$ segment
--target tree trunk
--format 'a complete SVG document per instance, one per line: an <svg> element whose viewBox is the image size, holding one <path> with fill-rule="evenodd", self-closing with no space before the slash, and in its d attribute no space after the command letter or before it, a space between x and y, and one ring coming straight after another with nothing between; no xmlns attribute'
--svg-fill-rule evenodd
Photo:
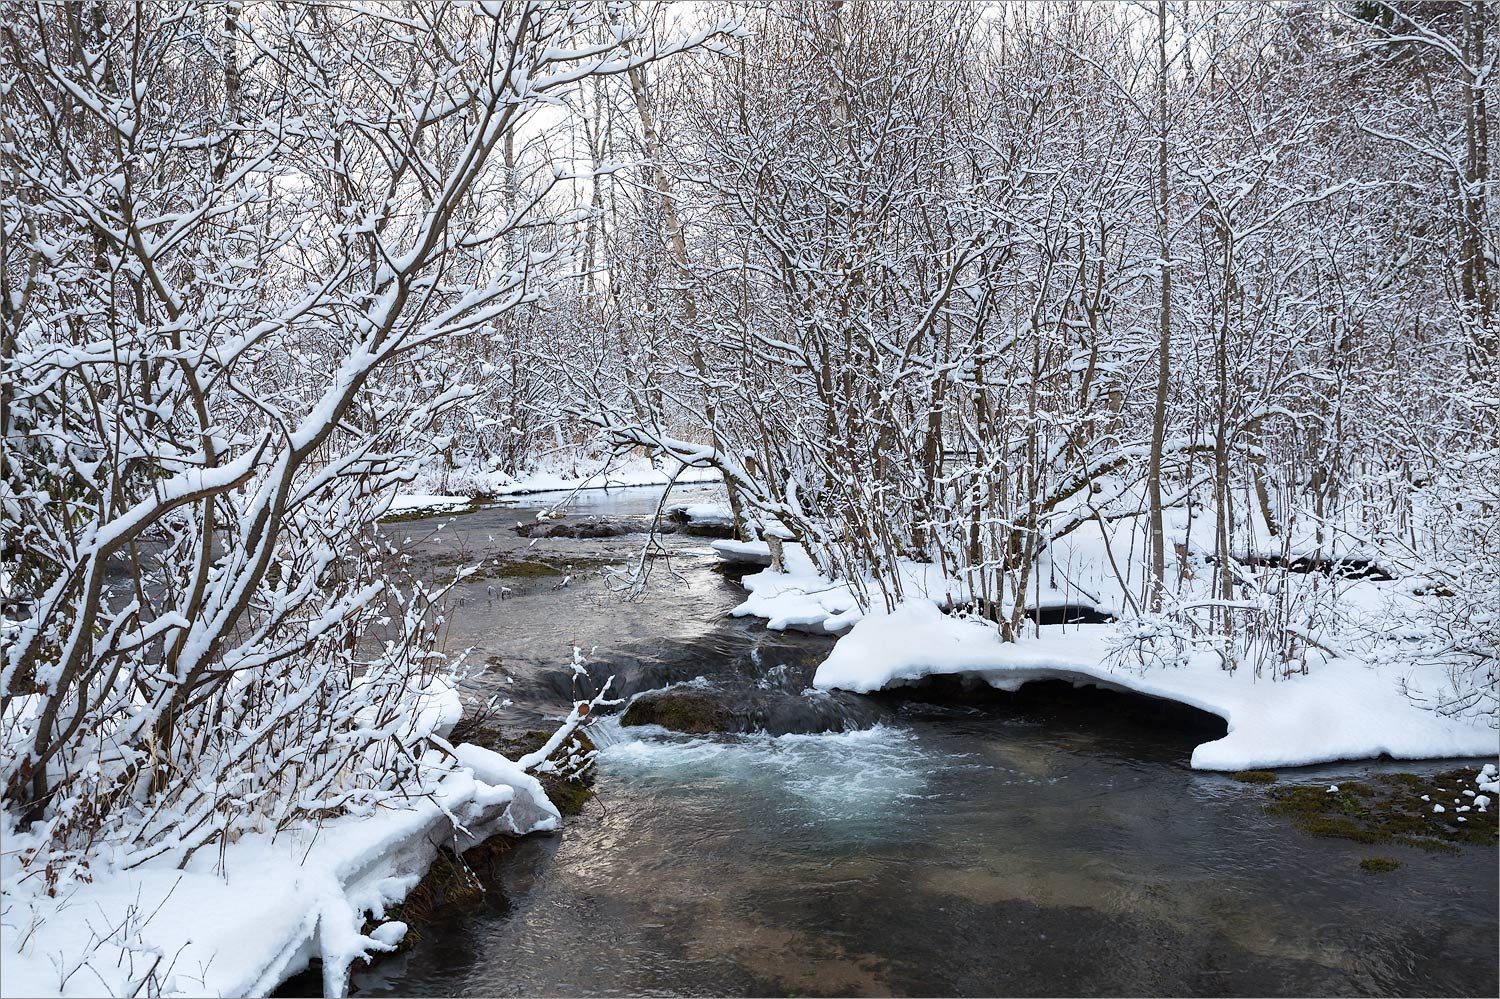
<svg viewBox="0 0 1500 999"><path fill-rule="evenodd" d="M1165 575L1165 547L1161 484L1170 374L1171 278L1169 218L1169 192L1167 149L1167 17L1166 0L1157 0L1158 50L1157 87L1158 134L1156 190L1158 263L1160 270L1160 305L1158 358L1147 486L1149 508L1150 582L1149 607L1160 610Z"/></svg>

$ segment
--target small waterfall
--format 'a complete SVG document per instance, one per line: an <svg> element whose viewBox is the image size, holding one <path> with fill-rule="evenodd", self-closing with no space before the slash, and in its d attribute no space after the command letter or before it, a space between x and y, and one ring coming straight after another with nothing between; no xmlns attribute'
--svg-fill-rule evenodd
<svg viewBox="0 0 1500 999"><path fill-rule="evenodd" d="M599 715L584 731L598 749L602 750L608 747L637 740L640 735L626 730L620 723L620 715Z"/></svg>

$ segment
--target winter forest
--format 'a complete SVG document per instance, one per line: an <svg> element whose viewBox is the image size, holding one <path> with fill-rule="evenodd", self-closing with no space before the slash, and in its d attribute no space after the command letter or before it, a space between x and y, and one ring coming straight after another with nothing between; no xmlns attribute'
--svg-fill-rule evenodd
<svg viewBox="0 0 1500 999"><path fill-rule="evenodd" d="M1500 187L1494 173L1500 9L1484 0L955 3L887 0L363 2L5 0L0 24L0 421L5 426L0 698L0 995L513 994L1494 994L1500 671ZM1074 940L1043 952L969 936L992 924L1001 937ZM1274 898L1236 885L1260 866Z"/></svg>

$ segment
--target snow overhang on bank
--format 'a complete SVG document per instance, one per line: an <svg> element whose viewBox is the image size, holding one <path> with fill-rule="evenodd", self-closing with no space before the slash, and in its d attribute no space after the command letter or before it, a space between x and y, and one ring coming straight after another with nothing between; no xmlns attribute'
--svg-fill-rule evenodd
<svg viewBox="0 0 1500 999"><path fill-rule="evenodd" d="M1179 702L1225 718L1229 734L1195 748L1191 765L1197 769L1228 770L1301 765L1385 755L1399 759L1494 756L1498 737L1487 716L1452 718L1426 709L1412 697L1443 682L1442 668L1377 668L1356 661L1328 660L1307 674L1275 678L1225 672L1214 663L1138 671L1108 665L1110 625L1042 627L1038 636L1006 644L986 622L945 615L929 600L904 602L891 613L863 617L841 638L815 675L814 686L864 692L892 688L936 675L969 676L1001 689L1013 690L1030 680L1059 679L1123 690Z"/></svg>

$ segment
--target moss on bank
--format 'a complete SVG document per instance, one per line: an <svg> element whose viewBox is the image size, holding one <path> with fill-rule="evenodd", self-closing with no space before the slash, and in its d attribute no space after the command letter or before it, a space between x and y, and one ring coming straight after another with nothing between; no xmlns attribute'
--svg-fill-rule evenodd
<svg viewBox="0 0 1500 999"><path fill-rule="evenodd" d="M505 734L500 727L485 719L464 719L454 729L450 737L453 743L467 742L498 752L514 761L539 749L551 738L552 732L543 730L531 730L512 735ZM579 814L594 792L594 777L591 768L585 768L583 774L565 775L546 772L534 773L548 797L564 817ZM569 746L558 752L565 756L567 748L580 755L591 755L598 750L584 730L576 730L571 738Z"/></svg>
<svg viewBox="0 0 1500 999"><path fill-rule="evenodd" d="M1402 862L1391 858L1371 857L1360 861L1360 868L1369 873L1387 873L1393 871L1402 866Z"/></svg>
<svg viewBox="0 0 1500 999"><path fill-rule="evenodd" d="M1460 769L1429 777L1410 773L1376 774L1363 781L1342 782L1333 788L1325 785L1293 785L1272 789L1268 813L1289 818L1298 829L1312 835L1374 845L1398 844L1430 851L1456 852L1459 844L1494 847L1498 835L1497 820L1500 810L1480 811L1472 806L1473 797L1463 792L1473 790L1474 772Z"/></svg>
<svg viewBox="0 0 1500 999"><path fill-rule="evenodd" d="M437 917L459 911L473 911L484 902L489 891L486 885L499 884L495 869L499 862L514 846L515 840L506 836L494 836L471 847L460 856L447 848L440 848L428 870L402 901L387 907L383 922L398 920L407 924L407 932L396 949L398 953L406 950L421 940L427 928ZM362 932L369 934L379 923L368 920Z"/></svg>
<svg viewBox="0 0 1500 999"><path fill-rule="evenodd" d="M1245 783L1265 784L1273 783L1277 780L1277 776L1274 772L1263 770L1241 770L1230 774L1232 779Z"/></svg>
<svg viewBox="0 0 1500 999"><path fill-rule="evenodd" d="M579 814L595 792L595 782L591 767L581 774L566 776L555 773L542 772L535 774L550 799L564 817ZM511 759L517 759L542 747L551 737L551 731L533 730L512 738L501 745L498 750ZM585 732L578 730L571 736L576 745L573 751L582 754L593 754L598 750Z"/></svg>

